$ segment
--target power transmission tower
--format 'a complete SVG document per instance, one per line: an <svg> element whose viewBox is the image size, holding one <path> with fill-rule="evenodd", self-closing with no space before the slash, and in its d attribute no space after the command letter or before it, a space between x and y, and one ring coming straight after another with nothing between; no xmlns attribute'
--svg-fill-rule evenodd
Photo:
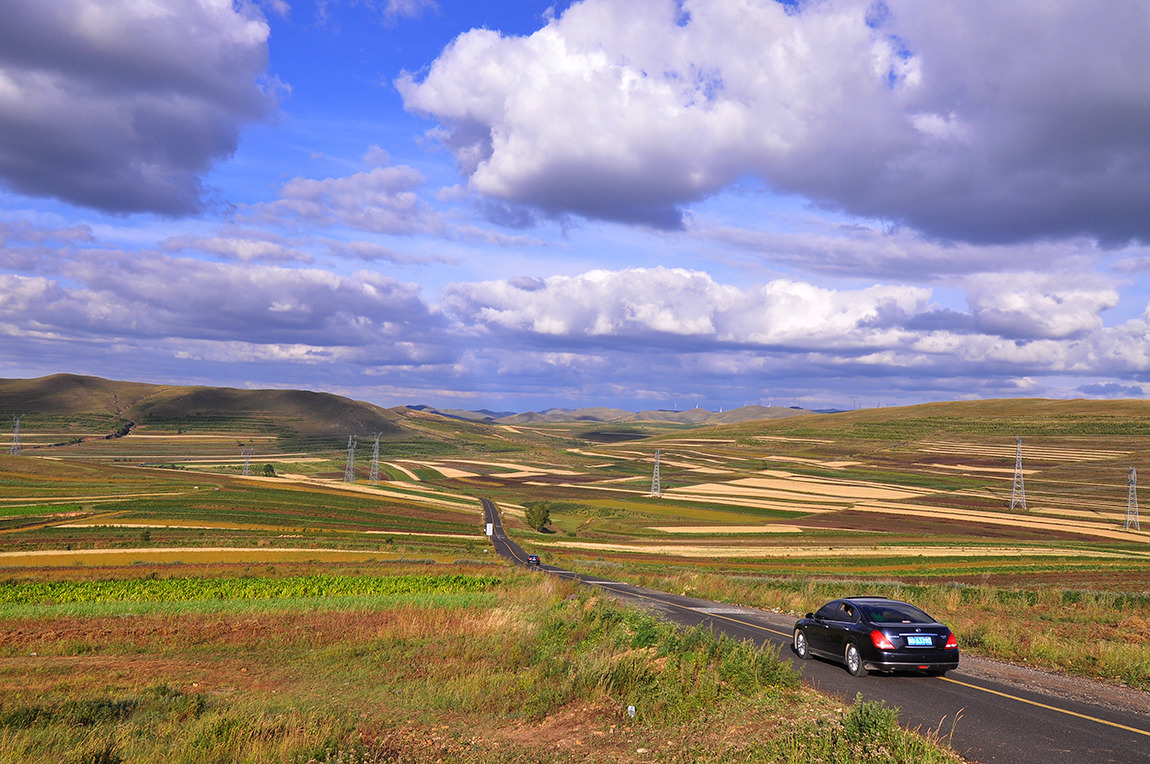
<svg viewBox="0 0 1150 764"><path fill-rule="evenodd" d="M655 454L654 470L650 494L650 497L657 498L661 498L660 464L660 452L658 449Z"/></svg>
<svg viewBox="0 0 1150 764"><path fill-rule="evenodd" d="M244 457L244 461L242 473L242 476L250 476L250 463L251 457L254 452L254 448L247 449L242 449L242 454Z"/></svg>
<svg viewBox="0 0 1150 764"><path fill-rule="evenodd" d="M357 439L355 435L349 436L347 461L345 469L344 482L351 483L355 483L355 452L357 445Z"/></svg>
<svg viewBox="0 0 1150 764"><path fill-rule="evenodd" d="M381 433L377 433L375 437L372 458L369 475L369 483L376 486L380 481L379 456L379 446Z"/></svg>
<svg viewBox="0 0 1150 764"><path fill-rule="evenodd" d="M1128 501L1125 519L1124 528L1128 530L1132 527L1136 530L1140 530L1137 499L1137 478L1135 469L1132 465L1129 470L1128 485Z"/></svg>
<svg viewBox="0 0 1150 764"><path fill-rule="evenodd" d="M24 415L14 417L14 428L12 445L9 453L15 455L20 453L20 422Z"/></svg>
<svg viewBox="0 0 1150 764"><path fill-rule="evenodd" d="M1022 511L1027 511L1022 463L1021 437L1018 435L1017 440L1015 469L1012 488L1012 493L1010 505L1011 510L1021 506Z"/></svg>

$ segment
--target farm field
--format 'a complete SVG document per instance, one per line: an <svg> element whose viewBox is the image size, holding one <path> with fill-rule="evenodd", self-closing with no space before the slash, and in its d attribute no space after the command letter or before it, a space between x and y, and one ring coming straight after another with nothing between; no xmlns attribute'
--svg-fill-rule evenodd
<svg viewBox="0 0 1150 764"><path fill-rule="evenodd" d="M713 427L628 423L615 437L609 424L483 425L414 412L392 414L396 430L380 441L378 482L368 481L372 439L361 432L353 483L344 482L347 434L301 437L270 434L267 420L230 419L223 435L205 426L140 425L123 438L67 439L72 421L40 421L55 446L30 446L18 456L0 455L0 567L11 574L81 566L274 564L427 561L443 564L483 560L491 554L479 524L479 497L491 497L502 508L507 529L529 550L565 568L801 614L829 595L922 586L920 597L939 603L936 614L964 627L969 651L1143 686L1150 673L1150 530L1124 529L1129 471L1150 456L1150 407L1139 402L989 401L817 415ZM1026 507L1010 509L1016 438L1022 436ZM543 534L525 526L524 509L543 500L549 505L551 522ZM996 619L1018 624L1000 633L984 633L983 622ZM651 497L656 450L659 454L661 496ZM27 443L36 444L37 420L28 419Z"/></svg>
<svg viewBox="0 0 1150 764"><path fill-rule="evenodd" d="M680 632L636 610L627 610L584 589L499 565L417 566L374 563L350 566L297 566L290 571L232 570L208 578L138 577L132 569L110 569L94 580L91 570L57 571L48 582L25 580L0 585L0 760L178 762L469 762L699 760L791 762L813 754L824 760L958 762L942 741L901 730L894 710L873 702L845 707L799 685L795 671L772 650L763 651L698 631Z"/></svg>

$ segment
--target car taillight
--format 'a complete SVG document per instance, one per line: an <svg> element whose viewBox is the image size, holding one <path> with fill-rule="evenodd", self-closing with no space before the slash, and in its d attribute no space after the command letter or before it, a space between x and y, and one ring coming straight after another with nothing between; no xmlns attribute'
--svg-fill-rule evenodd
<svg viewBox="0 0 1150 764"><path fill-rule="evenodd" d="M957 637L954 633L950 633L948 637L945 645L945 649L958 649Z"/></svg>
<svg viewBox="0 0 1150 764"><path fill-rule="evenodd" d="M877 649L884 650L895 650L894 645L884 633L878 630L873 630L870 635L872 642Z"/></svg>

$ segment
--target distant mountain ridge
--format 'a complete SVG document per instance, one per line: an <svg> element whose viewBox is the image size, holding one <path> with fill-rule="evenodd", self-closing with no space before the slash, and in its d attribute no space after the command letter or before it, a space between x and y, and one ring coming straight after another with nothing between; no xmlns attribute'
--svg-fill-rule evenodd
<svg viewBox="0 0 1150 764"><path fill-rule="evenodd" d="M482 411L464 411L455 409L441 410L425 405L407 407L412 409L475 422L510 425L571 423L637 423L666 422L695 425L728 424L767 419L778 419L814 413L804 409L750 405L719 412L698 408L681 411L663 410L649 410L637 412L605 407L590 407L574 409L562 408L553 408L538 412L513 413Z"/></svg>

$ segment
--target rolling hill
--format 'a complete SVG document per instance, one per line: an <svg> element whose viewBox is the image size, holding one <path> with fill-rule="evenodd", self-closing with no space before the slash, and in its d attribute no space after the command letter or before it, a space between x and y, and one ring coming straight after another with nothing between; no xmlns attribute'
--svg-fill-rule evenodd
<svg viewBox="0 0 1150 764"><path fill-rule="evenodd" d="M136 426L163 425L194 427L243 422L250 427L307 436L344 433L383 433L384 437L400 436L405 430L398 414L378 406L327 393L293 390L245 390L230 388L158 385L116 381L87 376L59 374L35 379L0 380L0 411L11 416L37 415L55 418L85 416L106 420L110 423L129 422Z"/></svg>

